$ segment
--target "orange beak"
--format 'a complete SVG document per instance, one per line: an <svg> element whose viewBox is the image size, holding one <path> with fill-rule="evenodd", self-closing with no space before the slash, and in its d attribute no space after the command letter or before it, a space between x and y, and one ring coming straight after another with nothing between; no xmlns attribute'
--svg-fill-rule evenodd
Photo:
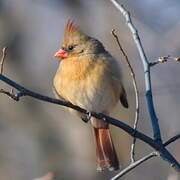
<svg viewBox="0 0 180 180"><path fill-rule="evenodd" d="M64 50L63 49L59 49L54 55L54 57L60 58L63 59L68 57L68 53Z"/></svg>

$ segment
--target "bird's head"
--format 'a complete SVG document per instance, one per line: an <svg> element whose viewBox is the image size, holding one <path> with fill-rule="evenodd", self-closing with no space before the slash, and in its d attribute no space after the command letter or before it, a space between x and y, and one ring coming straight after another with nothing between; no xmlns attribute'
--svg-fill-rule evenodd
<svg viewBox="0 0 180 180"><path fill-rule="evenodd" d="M89 54L97 54L102 52L105 51L103 45L97 40L87 35L81 31L77 25L75 25L73 21L69 20L68 20L65 30L63 42L61 48L56 52L54 56L60 59L67 59L71 57L76 57Z"/></svg>

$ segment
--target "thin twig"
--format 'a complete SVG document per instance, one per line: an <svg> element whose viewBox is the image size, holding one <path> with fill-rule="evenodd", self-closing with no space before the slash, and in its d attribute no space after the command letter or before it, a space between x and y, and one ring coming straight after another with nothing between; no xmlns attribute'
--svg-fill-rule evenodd
<svg viewBox="0 0 180 180"><path fill-rule="evenodd" d="M19 98L26 95L23 91L17 92L19 93L14 93L13 89L12 88L10 92L3 89L0 89L0 93L1 93L5 94L11 98L16 101L19 101L21 99Z"/></svg>
<svg viewBox="0 0 180 180"><path fill-rule="evenodd" d="M163 146L166 146L173 142L174 142L180 138L180 134L177 134L177 135L171 138L163 144L165 145Z"/></svg>
<svg viewBox="0 0 180 180"><path fill-rule="evenodd" d="M151 123L153 128L153 132L154 138L157 142L162 143L161 134L157 116L155 110L153 100L151 84L150 67L149 62L147 58L143 47L141 42L140 37L136 28L132 22L130 14L126 9L115 0L110 0L113 4L120 12L124 17L126 21L127 25L131 32L135 43L137 48L143 65L144 71L145 82L146 94L146 100L149 114L151 118Z"/></svg>
<svg viewBox="0 0 180 180"><path fill-rule="evenodd" d="M133 169L141 164L146 161L152 158L153 157L157 156L159 154L157 152L153 152L151 153L146 156L145 156L142 158L132 163L121 171L121 172L116 175L112 178L110 179L112 180L116 180L128 173L129 171L133 170Z"/></svg>
<svg viewBox="0 0 180 180"><path fill-rule="evenodd" d="M141 158L141 159L138 160L132 163L129 163L131 164L119 172L116 176L115 176L110 180L116 180L123 176L132 170L136 167L143 163L144 162L154 157L159 155L160 154L156 151L153 152L146 156ZM177 135L171 138L163 144L165 147L172 143L173 142L174 142L178 139L180 138L180 134Z"/></svg>
<svg viewBox="0 0 180 180"><path fill-rule="evenodd" d="M138 123L139 117L139 92L137 87L137 83L134 71L131 65L127 55L123 48L115 31L115 29L112 30L112 35L113 35L124 57L125 61L126 64L129 69L131 77L132 77L132 80L135 93L135 99L136 105L135 118L133 127L135 130L136 131ZM133 163L135 160L135 149L136 139L134 136L133 141L133 142L131 146L131 162Z"/></svg>
<svg viewBox="0 0 180 180"><path fill-rule="evenodd" d="M158 64L166 63L170 61L180 62L180 57L174 57L169 55L167 56L163 56L159 57L157 61L149 63L150 67L152 67Z"/></svg>
<svg viewBox="0 0 180 180"><path fill-rule="evenodd" d="M0 74L3 74L3 68L5 59L7 52L6 54L7 47L4 47L2 50L2 57L0 63Z"/></svg>

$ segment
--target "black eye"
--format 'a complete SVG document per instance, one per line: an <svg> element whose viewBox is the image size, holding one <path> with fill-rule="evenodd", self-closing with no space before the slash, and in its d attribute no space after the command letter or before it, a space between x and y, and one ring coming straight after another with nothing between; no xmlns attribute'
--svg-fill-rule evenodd
<svg viewBox="0 0 180 180"><path fill-rule="evenodd" d="M73 47L75 46L71 45L69 47L68 45L68 50L71 51L75 48Z"/></svg>

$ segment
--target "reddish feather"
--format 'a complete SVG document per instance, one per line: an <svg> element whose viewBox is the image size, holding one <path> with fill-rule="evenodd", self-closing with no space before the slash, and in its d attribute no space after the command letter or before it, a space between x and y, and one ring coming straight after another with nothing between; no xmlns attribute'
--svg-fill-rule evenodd
<svg viewBox="0 0 180 180"><path fill-rule="evenodd" d="M77 31L79 28L75 23L74 20L70 19L68 19L68 22L67 22L65 30L66 34L72 33Z"/></svg>

